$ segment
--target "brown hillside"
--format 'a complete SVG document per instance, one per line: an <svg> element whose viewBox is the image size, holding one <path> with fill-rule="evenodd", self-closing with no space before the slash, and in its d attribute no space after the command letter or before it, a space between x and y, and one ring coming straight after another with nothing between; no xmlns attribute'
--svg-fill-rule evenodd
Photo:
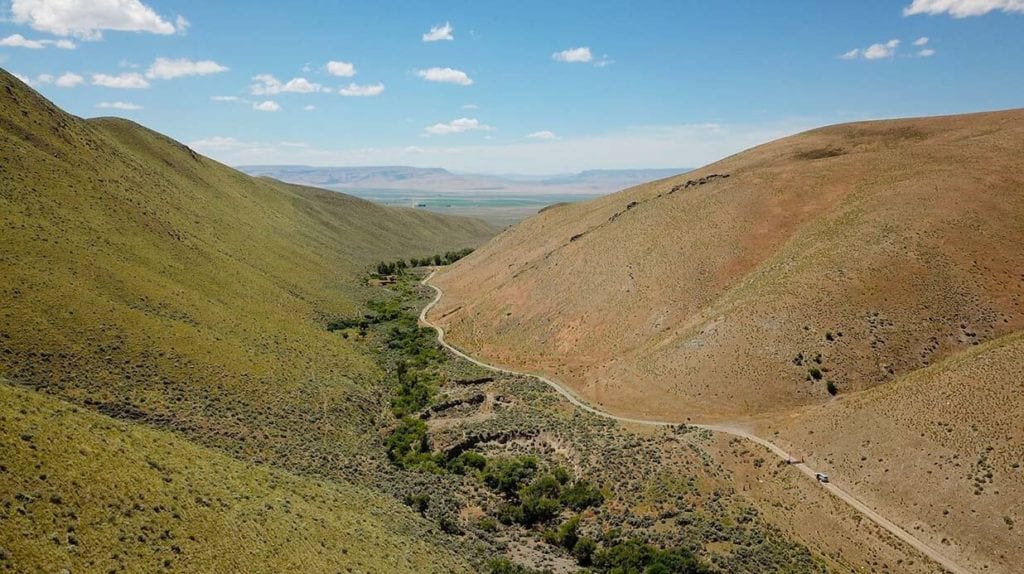
<svg viewBox="0 0 1024 574"><path fill-rule="evenodd" d="M959 555L961 564L970 565L974 571L1016 573L1024 552L1024 391L1024 333L1016 333L971 349L950 359L873 389L759 424L760 433L804 455L814 467L832 473L844 487L875 508L885 508L889 517L902 524L913 525L916 535L952 555Z"/></svg>
<svg viewBox="0 0 1024 574"><path fill-rule="evenodd" d="M552 374L591 400L624 415L702 420L757 414L828 402L827 380L843 395L870 388L1024 327L1024 109L962 116L858 123L819 129L757 147L689 174L633 188L598 200L547 211L510 230L435 279L446 295L433 315L450 329L453 342L498 362Z"/></svg>

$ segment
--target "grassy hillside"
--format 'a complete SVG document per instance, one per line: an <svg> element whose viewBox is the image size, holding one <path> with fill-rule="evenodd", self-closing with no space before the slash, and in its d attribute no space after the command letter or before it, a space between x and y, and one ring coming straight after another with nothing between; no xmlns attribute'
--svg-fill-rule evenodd
<svg viewBox="0 0 1024 574"><path fill-rule="evenodd" d="M768 412L830 401L829 380L838 394L870 388L1024 326L1024 155L1024 110L964 116L860 123L819 129L755 148L686 175L645 185L588 203L549 210L509 231L437 278L447 297L434 316L444 318L456 342L502 362L552 372L590 398L625 413L707 419Z"/></svg>
<svg viewBox="0 0 1024 574"><path fill-rule="evenodd" d="M82 120L61 112L5 72L0 78L0 238L0 291L5 303L0 319L0 375L86 401L111 414L174 420L175 426L236 438L264 432L273 420L247 426L228 411L232 410L307 409L314 401L319 412L366 419L367 384L378 376L374 362L356 350L355 344L323 329L329 318L354 315L364 294L357 278L375 261L401 255L425 254L478 244L491 233L486 224L409 210L388 209L340 194L251 178L196 154L184 146L130 122L114 119ZM351 441L339 427L332 439ZM194 403L194 409L177 408L182 401Z"/></svg>
<svg viewBox="0 0 1024 574"><path fill-rule="evenodd" d="M380 365L364 340L327 332L329 320L359 315L371 291L360 279L377 260L432 254L477 245L493 233L490 227L478 221L384 207L341 194L252 178L194 153L183 145L130 122L111 118L85 120L66 114L4 71L0 71L0 314L0 378L55 395L113 417L173 431L204 446L217 448L238 459L338 481L386 462L376 429L388 398ZM244 536L261 541L249 565L256 569L269 554L279 554L282 569L299 554L281 549L282 537L297 539L286 524L259 526ZM388 523L395 505L378 506L375 498L344 506L336 525L375 522L373 529L403 531L400 521ZM386 548L347 529L335 532L336 541L364 558ZM240 540L210 519L204 553L231 547ZM263 488L267 496L306 500L312 485L299 482ZM48 555L38 545L18 567L44 570L58 558L63 542ZM79 486L119 466L111 455L103 467L77 468ZM112 481L98 491L83 489L101 507L116 490ZM204 458L206 450L191 451L202 468L222 465L223 459ZM205 492L220 492L219 475L210 474L211 483L194 485ZM56 450L39 459L41 464L64 465ZM224 472L227 478L249 472L239 465ZM14 415L14 403L4 400L3 416ZM147 452L145 441L131 455L136 461ZM100 540L89 552L114 551ZM73 434L63 435L75 444L88 438ZM177 445L172 456L187 460ZM406 538L412 556L419 547ZM216 520L234 520L226 513Z"/></svg>
<svg viewBox="0 0 1024 574"><path fill-rule="evenodd" d="M15 388L0 381L0 462L0 567L13 571L132 572L190 571L195 572L343 572L445 572L470 570L458 557L430 543L424 520L389 498L340 483L316 481L240 462L215 451L201 448L168 433L122 423L32 391Z"/></svg>

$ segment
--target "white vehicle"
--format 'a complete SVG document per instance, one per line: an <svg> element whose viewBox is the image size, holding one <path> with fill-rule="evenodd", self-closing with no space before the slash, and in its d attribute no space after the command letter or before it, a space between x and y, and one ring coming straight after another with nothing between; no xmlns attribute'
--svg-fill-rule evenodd
<svg viewBox="0 0 1024 574"><path fill-rule="evenodd" d="M827 474L823 473L817 473L816 472L815 477L819 482L824 483L829 483L830 481L829 477Z"/></svg>

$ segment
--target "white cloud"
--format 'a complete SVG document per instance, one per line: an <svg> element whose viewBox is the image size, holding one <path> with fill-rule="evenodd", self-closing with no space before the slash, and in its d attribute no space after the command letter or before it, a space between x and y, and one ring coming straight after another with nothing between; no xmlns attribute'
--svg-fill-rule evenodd
<svg viewBox="0 0 1024 574"><path fill-rule="evenodd" d="M424 42L447 41L453 40L453 28L448 21L444 25L432 27L429 32L422 35L422 39Z"/></svg>
<svg viewBox="0 0 1024 574"><path fill-rule="evenodd" d="M303 110L309 112L313 111L317 108L315 106L310 104L311 105L308 105L304 106Z"/></svg>
<svg viewBox="0 0 1024 574"><path fill-rule="evenodd" d="M49 46L54 46L60 49L71 50L76 49L77 45L73 42L65 39L55 40L44 39L38 40L31 40L26 38L20 34L13 34L0 40L0 46L5 47L18 47L30 49L43 49Z"/></svg>
<svg viewBox="0 0 1024 574"><path fill-rule="evenodd" d="M552 59L556 61L570 63L584 63L591 62L593 58L591 51L589 47L577 47L558 52L552 53Z"/></svg>
<svg viewBox="0 0 1024 574"><path fill-rule="evenodd" d="M553 132L548 130L543 130L528 134L527 137L531 139L544 140L554 140L558 139L557 135Z"/></svg>
<svg viewBox="0 0 1024 574"><path fill-rule="evenodd" d="M466 104L460 107L463 109L468 110L474 110L479 109L479 106L475 104Z"/></svg>
<svg viewBox="0 0 1024 574"><path fill-rule="evenodd" d="M431 68L417 71L417 75L427 81L445 83L450 83L465 86L473 84L473 80L464 72L456 69L448 68L433 67Z"/></svg>
<svg viewBox="0 0 1024 574"><path fill-rule="evenodd" d="M142 89L150 87L148 82L140 73L123 73L118 75L96 74L92 74L92 84L98 86L122 89Z"/></svg>
<svg viewBox="0 0 1024 574"><path fill-rule="evenodd" d="M914 46L919 46L917 47L923 46L929 43L930 39L927 37L921 37L916 40L913 43Z"/></svg>
<svg viewBox="0 0 1024 574"><path fill-rule="evenodd" d="M933 49L927 49L927 48L919 51L917 54L920 57L930 57L934 55L935 55L936 51Z"/></svg>
<svg viewBox="0 0 1024 574"><path fill-rule="evenodd" d="M870 60L889 58L893 56L900 43L900 40L894 39L883 44L879 43L873 44L863 51L863 58Z"/></svg>
<svg viewBox="0 0 1024 574"><path fill-rule="evenodd" d="M329 61L326 66L328 73L335 76L344 77L351 77L355 75L356 71L354 66L351 62L337 61Z"/></svg>
<svg viewBox="0 0 1024 574"><path fill-rule="evenodd" d="M874 60L892 58L901 42L897 38L884 43L877 43L863 49L853 49L841 55L840 58L846 60L853 60L861 57L868 60Z"/></svg>
<svg viewBox="0 0 1024 574"><path fill-rule="evenodd" d="M253 109L257 111L270 112L276 112L280 110L280 105L276 102L271 100L267 100L262 102L253 104Z"/></svg>
<svg viewBox="0 0 1024 574"><path fill-rule="evenodd" d="M243 100L237 96L211 96L211 101L224 102L238 102Z"/></svg>
<svg viewBox="0 0 1024 574"><path fill-rule="evenodd" d="M444 135L462 133L469 131L492 131L493 127L480 123L477 119L465 118L459 118L446 123L438 123L432 126L428 126L425 130L426 134L439 135Z"/></svg>
<svg viewBox="0 0 1024 574"><path fill-rule="evenodd" d="M282 93L309 93L330 91L320 84L311 82L304 78L300 77L294 78L285 83L280 82L277 78L269 74L261 74L251 78L256 81L250 86L250 90L253 95L274 95Z"/></svg>
<svg viewBox="0 0 1024 574"><path fill-rule="evenodd" d="M144 32L165 35L184 32L189 23L181 15L172 23L138 0L12 0L10 10L14 22L28 25L37 30L61 36L72 36L90 40L101 39L103 30L117 31Z"/></svg>
<svg viewBox="0 0 1024 574"><path fill-rule="evenodd" d="M63 88L71 88L80 85L84 82L84 78L80 75L69 72L67 72L55 79L55 86Z"/></svg>
<svg viewBox="0 0 1024 574"><path fill-rule="evenodd" d="M34 82L28 77L23 75L16 72L11 72L13 76L22 82L30 86L34 85Z"/></svg>
<svg viewBox="0 0 1024 574"><path fill-rule="evenodd" d="M135 104L119 101L113 102L102 102L96 105L97 108L106 109L113 109L127 111L142 110L141 106Z"/></svg>
<svg viewBox="0 0 1024 574"><path fill-rule="evenodd" d="M0 46L9 47L18 47L30 49L41 49L45 48L45 44L41 41L35 40L29 40L19 34L14 34L0 40Z"/></svg>
<svg viewBox="0 0 1024 574"><path fill-rule="evenodd" d="M40 84L49 84L54 81L54 77L49 74L42 74L36 77L36 82Z"/></svg>
<svg viewBox="0 0 1024 574"><path fill-rule="evenodd" d="M912 4L904 8L903 13L906 16L925 14L935 15L947 13L956 18L963 18L983 15L993 11L1001 11L1007 13L1024 13L1024 0L913 0Z"/></svg>
<svg viewBox="0 0 1024 574"><path fill-rule="evenodd" d="M186 59L172 59L160 57L156 59L146 72L146 77L150 79L160 79L165 80L188 76L201 76L225 72L229 69L211 60L194 61Z"/></svg>
<svg viewBox="0 0 1024 574"><path fill-rule="evenodd" d="M347 86L339 89L339 94L343 96L359 96L366 97L379 95L384 92L385 88L382 83L362 85L352 83Z"/></svg>

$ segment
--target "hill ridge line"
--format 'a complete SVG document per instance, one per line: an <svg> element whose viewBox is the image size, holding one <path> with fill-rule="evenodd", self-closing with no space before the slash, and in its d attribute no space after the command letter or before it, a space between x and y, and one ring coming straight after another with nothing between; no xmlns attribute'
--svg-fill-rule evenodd
<svg viewBox="0 0 1024 574"><path fill-rule="evenodd" d="M443 298L443 290L429 282L437 272L435 268L420 282L435 291L435 297L420 311L419 323L433 329L437 334L437 342L449 352L480 367L499 373L533 378L547 385L576 407L597 416L622 423L661 427L686 426L731 435L748 440L765 448L807 476L815 480L817 484L890 533L954 574L973 574L970 570L963 568L934 548L875 511L848 492L830 482L824 483L817 481L815 471L772 442L739 428L727 425L683 423L661 420L624 417L594 407L576 395L572 390L545 376L501 367L475 358L445 341L445 332L442 327L431 322L426 316Z"/></svg>

